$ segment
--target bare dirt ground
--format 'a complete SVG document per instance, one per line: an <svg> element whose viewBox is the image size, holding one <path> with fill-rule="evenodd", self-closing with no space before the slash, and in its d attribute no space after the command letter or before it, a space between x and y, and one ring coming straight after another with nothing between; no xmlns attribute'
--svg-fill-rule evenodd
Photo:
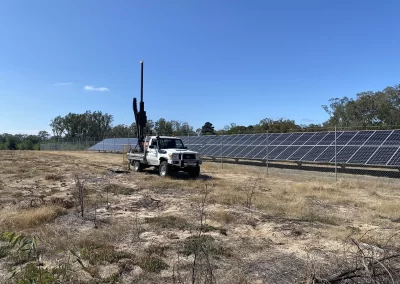
<svg viewBox="0 0 400 284"><path fill-rule="evenodd" d="M332 173L311 172L270 168L268 172L262 167L207 162L203 164L200 179L193 180L182 174L172 178L161 178L151 168L141 173L128 172L120 154L76 152L0 151L0 234L0 283L323 283L369 283L400 283L400 181L396 179L343 175L336 182ZM122 169L126 171L117 173L109 169Z"/></svg>

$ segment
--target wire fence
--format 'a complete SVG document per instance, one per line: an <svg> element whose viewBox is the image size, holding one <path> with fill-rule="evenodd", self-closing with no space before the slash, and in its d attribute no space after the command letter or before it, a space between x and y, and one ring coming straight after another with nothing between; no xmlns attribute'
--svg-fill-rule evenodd
<svg viewBox="0 0 400 284"><path fill-rule="evenodd" d="M339 127L310 132L304 131L287 131L283 133L276 131L233 133L222 131L217 135L179 136L189 150L198 151L204 160L218 160L223 168L223 163L239 163L252 165L265 166L267 174L271 170L304 170L318 172L330 173L337 179L341 176L349 174L380 176L398 178L400 177L400 130L394 129L366 130L362 127L348 128ZM51 151L84 151L121 152L137 147L137 138L121 138L111 137L100 141L86 140L75 140L40 144L40 150Z"/></svg>

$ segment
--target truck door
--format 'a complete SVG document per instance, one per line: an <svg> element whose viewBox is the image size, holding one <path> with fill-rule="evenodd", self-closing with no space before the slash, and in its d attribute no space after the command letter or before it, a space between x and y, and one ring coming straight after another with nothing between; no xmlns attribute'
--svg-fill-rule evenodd
<svg viewBox="0 0 400 284"><path fill-rule="evenodd" d="M149 142L147 157L147 160L150 165L158 165L158 150L157 139L151 139Z"/></svg>

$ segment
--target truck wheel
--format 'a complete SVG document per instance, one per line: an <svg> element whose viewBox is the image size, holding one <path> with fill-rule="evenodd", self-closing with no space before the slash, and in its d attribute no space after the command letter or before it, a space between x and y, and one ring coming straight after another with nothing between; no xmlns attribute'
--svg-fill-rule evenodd
<svg viewBox="0 0 400 284"><path fill-rule="evenodd" d="M188 172L188 175L193 178L197 178L199 176L200 172L200 167L196 166L198 167L192 168L190 168Z"/></svg>
<svg viewBox="0 0 400 284"><path fill-rule="evenodd" d="M169 176L170 174L169 166L167 161L163 161L160 163L159 170L159 175L162 177Z"/></svg>
<svg viewBox="0 0 400 284"><path fill-rule="evenodd" d="M135 172L141 172L143 168L142 163L141 165L140 161L134 161L133 167Z"/></svg>

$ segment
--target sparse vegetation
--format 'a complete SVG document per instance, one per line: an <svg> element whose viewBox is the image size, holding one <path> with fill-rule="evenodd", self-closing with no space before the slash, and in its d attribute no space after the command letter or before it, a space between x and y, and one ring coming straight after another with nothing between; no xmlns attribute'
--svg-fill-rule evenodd
<svg viewBox="0 0 400 284"><path fill-rule="evenodd" d="M17 268L15 282L24 283L33 280L38 283L54 283L60 279L67 283L72 279L81 283L133 283L141 281L147 283L244 283L261 282L286 283L328 280L353 268L364 281L368 271L354 263L365 263L370 271L375 271L396 282L399 277L398 267L400 260L393 255L400 249L400 214L398 208L400 185L397 180L364 176L339 176L339 181L325 173L281 170L270 168L267 176L265 168L225 164L222 170L219 163L203 163L202 173L209 178L195 180L180 178L161 179L150 171L138 174L106 174L108 168L113 168L121 163L121 157L116 154L67 152L0 152L0 193L0 233L14 231L16 236L36 237L40 244L36 253L29 257L16 246L12 247L8 238L0 237L0 276L0 282L11 276L13 269ZM83 185L84 209L80 207L79 183ZM48 275L49 282L38 282L37 275ZM390 274L381 266L372 261L380 261ZM371 252L375 252L374 259L368 258ZM42 265L37 265L39 254ZM75 175L79 171L79 182ZM358 242L358 248L352 240ZM84 218L79 214L84 211Z"/></svg>

